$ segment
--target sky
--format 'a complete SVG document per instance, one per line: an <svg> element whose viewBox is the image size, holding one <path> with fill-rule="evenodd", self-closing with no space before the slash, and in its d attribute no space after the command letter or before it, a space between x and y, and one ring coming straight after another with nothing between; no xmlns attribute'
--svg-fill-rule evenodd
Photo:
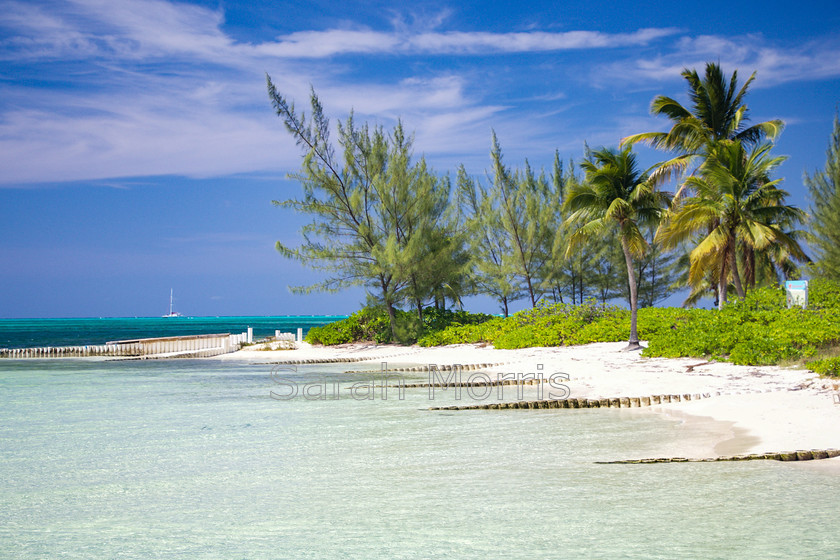
<svg viewBox="0 0 840 560"><path fill-rule="evenodd" d="M835 2L699 2L695 3L587 2L418 1L407 3L314 0L310 1L0 0L0 318L158 316L168 311L170 289L174 290L176 311L192 316L346 314L358 309L366 298L360 288L334 294L295 295L287 286L316 283L321 276L275 253L274 242L297 246L306 217L271 204L300 194L300 186L286 176L299 169L302 155L269 105L265 83L267 73L283 94L304 108L314 87L333 123L354 111L356 121L391 127L400 119L415 136L415 149L437 172L453 174L460 163L479 178L488 170L491 132L496 131L508 166L550 167L556 149L564 160L582 156L584 146L613 146L630 133L667 129L667 121L649 115L650 100L661 93L688 103L681 71L715 61L744 80L756 71L747 99L752 123L781 117L787 125L773 152L789 156L780 172L793 204L808 207L802 174L821 168L840 94L840 6ZM496 313L492 300L467 300L467 308ZM642 148L638 157L649 166L665 156Z"/></svg>

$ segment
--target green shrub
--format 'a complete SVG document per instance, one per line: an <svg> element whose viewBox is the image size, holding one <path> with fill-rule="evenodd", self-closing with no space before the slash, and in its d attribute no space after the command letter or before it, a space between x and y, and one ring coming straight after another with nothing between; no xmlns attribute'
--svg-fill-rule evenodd
<svg viewBox="0 0 840 560"><path fill-rule="evenodd" d="M778 288L761 288L751 292L742 300L737 300L727 305L721 310L697 310L686 320L674 325L670 332L661 332L649 338L650 344L643 354L662 357L701 356L726 360L745 365L763 365L776 364L785 360L795 360L815 356L820 349L840 342L840 322L834 317L837 310L786 308L784 291ZM830 306L840 292L840 284L833 288L818 284L818 302Z"/></svg>
<svg viewBox="0 0 840 560"><path fill-rule="evenodd" d="M390 326L388 316L384 309L367 307L354 313L348 318L321 326L311 328L306 337L306 342L314 344L333 345L365 340L371 340L379 342L390 340Z"/></svg>
<svg viewBox="0 0 840 560"><path fill-rule="evenodd" d="M451 325L443 330L425 335L418 341L421 346L486 342L496 347L509 349L536 346L555 346L567 344L579 344L596 340L601 341L620 340L629 334L629 313L621 308L596 303L593 299L580 305L562 304L544 304L532 309L521 311L507 318L497 318L473 325ZM623 325L625 318L628 325Z"/></svg>
<svg viewBox="0 0 840 560"><path fill-rule="evenodd" d="M423 310L424 332L435 332L443 330L448 327L454 325L475 325L483 323L494 318L492 315L481 313L471 313L462 310L456 311L445 309L438 309L434 307L427 307Z"/></svg>
<svg viewBox="0 0 840 560"><path fill-rule="evenodd" d="M833 357L812 361L807 363L807 367L819 374L836 377L840 377L840 357Z"/></svg>
<svg viewBox="0 0 840 560"><path fill-rule="evenodd" d="M840 310L840 282L817 277L809 282L809 309L831 309Z"/></svg>
<svg viewBox="0 0 840 560"><path fill-rule="evenodd" d="M826 348L840 346L840 283L817 279L810 284L809 309L786 308L784 289L778 288L763 288L750 291L745 298L728 303L722 310L667 308L643 308L638 311L638 330L640 339L649 341L643 355L665 357L707 357L748 365L762 365L813 358ZM591 300L580 305L546 304L503 318L457 311L426 309L418 343L422 346L431 346L468 343L489 343L498 348L519 348L535 346L555 346L628 340L630 311L619 307L599 304ZM391 341L387 314L382 309L370 308L358 312L345 320L311 330L306 340L329 344L362 340ZM416 313L397 311L398 341L410 341L416 339L421 330ZM838 366L832 362L819 366L829 371Z"/></svg>
<svg viewBox="0 0 840 560"><path fill-rule="evenodd" d="M310 329L306 338L307 343L331 345L360 341L374 341L378 343L386 343L393 342L387 310L380 307L366 307L343 320ZM480 313L474 314L463 311L441 310L429 306L424 309L422 329L416 313L395 309L396 343L414 343L423 332L427 336L433 336L451 326L469 325L474 326L492 320L493 316Z"/></svg>

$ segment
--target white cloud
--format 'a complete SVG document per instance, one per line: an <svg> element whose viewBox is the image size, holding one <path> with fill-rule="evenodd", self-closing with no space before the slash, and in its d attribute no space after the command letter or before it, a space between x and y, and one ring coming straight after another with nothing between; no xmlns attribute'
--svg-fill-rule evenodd
<svg viewBox="0 0 840 560"><path fill-rule="evenodd" d="M537 52L576 49L609 48L643 45L678 32L675 28L641 29L634 32L613 34L596 31L572 31L556 33L533 31L513 33L464 32L416 32L401 25L399 30L386 32L363 29L331 29L320 31L301 31L282 36L275 41L253 45L236 43L220 30L224 20L223 13L196 6L159 0L72 0L68 3L46 8L15 1L0 3L5 14L0 19L0 25L16 31L6 45L15 47L16 56L112 57L116 56L136 58L191 55L218 62L220 55L224 60L233 57L325 58L341 54L452 54L516 52Z"/></svg>
<svg viewBox="0 0 840 560"><path fill-rule="evenodd" d="M359 28L300 31L254 45L237 41L223 31L224 12L165 0L74 0L40 3L0 0L0 61L12 68L5 76L26 72L30 83L8 79L0 83L0 185L159 175L208 176L298 168L300 153L269 109L262 78L268 70L284 94L304 109L313 83L330 115L345 117L352 108L360 119L390 127L398 117L416 134L416 150L454 167L459 161L486 162L491 126L515 156L567 146L576 151L585 137L613 145L621 135L618 125L565 113L562 119L544 102L564 98L564 105L576 106L593 85L626 88L627 81L654 87L665 80L677 80L684 66L700 68L705 61L720 59L725 66L759 71L761 88L780 82L840 75L837 43L814 42L784 50L759 37L680 36L675 28L642 29L627 33L591 31L490 33L437 30L443 19L409 26L397 20L388 32ZM529 69L483 60L478 68L466 57L453 66L451 57L474 54L574 52L575 69L587 67L581 51L610 49L618 57L626 46L644 54L655 41L657 55L595 68L592 75L569 67L532 69L535 81L526 88L519 82ZM409 55L435 55L415 66L398 67L395 74L367 72L371 54L386 56L395 68ZM566 73L565 81L550 81L558 71Z"/></svg>
<svg viewBox="0 0 840 560"><path fill-rule="evenodd" d="M392 34L371 31L330 30L326 31L305 31L293 33L282 38L277 42L259 44L255 48L255 53L275 57L310 58L320 58L349 53L373 53L392 52L400 46L399 38Z"/></svg>
<svg viewBox="0 0 840 560"><path fill-rule="evenodd" d="M785 49L773 45L760 35L747 35L728 38L716 36L683 37L677 42L673 51L653 58L640 58L634 61L622 61L606 65L593 74L615 79L642 82L674 80L680 79L680 73L686 68L693 68L701 71L707 61L712 60L719 62L724 69L737 69L744 80L755 70L758 79L752 87L761 88L789 82L830 78L840 76L840 41L834 40L812 41L802 45Z"/></svg>
<svg viewBox="0 0 840 560"><path fill-rule="evenodd" d="M540 52L645 45L657 39L678 33L675 28L644 29L631 33L612 34L593 31L576 31L553 33L536 31L512 33L464 32L383 32L368 30L335 30L298 32L280 37L276 42L257 45L256 52L278 57L319 58L343 54L377 53L382 54L459 54Z"/></svg>
<svg viewBox="0 0 840 560"><path fill-rule="evenodd" d="M123 105L125 98L105 96L97 98L98 114L65 115L32 110L16 112L6 116L0 127L0 166L4 168L3 181L9 183L43 182L170 174L190 176L209 176L231 174L256 169L266 169L295 166L297 162L297 148L267 111L263 118L255 118L251 115L220 111L209 105L191 106L187 98L176 103L166 97L143 99L131 98L136 104Z"/></svg>
<svg viewBox="0 0 840 560"><path fill-rule="evenodd" d="M8 38L1 43L0 57L4 59L37 58L57 58L72 59L105 58L139 59L152 57L197 56L208 59L223 54L231 48L232 42L220 29L223 19L223 14L200 7L157 0L71 0L51 5L35 5L14 1L0 3L0 25L10 30Z"/></svg>

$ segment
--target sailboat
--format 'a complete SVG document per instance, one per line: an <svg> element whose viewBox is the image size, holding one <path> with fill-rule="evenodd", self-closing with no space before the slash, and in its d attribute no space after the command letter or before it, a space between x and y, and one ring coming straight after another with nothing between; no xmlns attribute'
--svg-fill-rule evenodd
<svg viewBox="0 0 840 560"><path fill-rule="evenodd" d="M170 296L169 313L162 316L164 318L169 318L182 317L183 315L179 313L174 311L173 302L173 291L171 288L170 292Z"/></svg>

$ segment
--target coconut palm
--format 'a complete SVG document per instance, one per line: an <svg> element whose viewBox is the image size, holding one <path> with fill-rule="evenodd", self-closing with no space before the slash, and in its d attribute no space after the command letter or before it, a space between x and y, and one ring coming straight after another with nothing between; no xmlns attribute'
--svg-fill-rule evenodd
<svg viewBox="0 0 840 560"><path fill-rule="evenodd" d="M653 182L649 180L648 174L639 171L635 157L630 147L619 150L605 148L591 153L589 159L580 165L586 174L584 182L572 184L564 204L568 214L567 222L573 229L566 252L567 258L573 254L582 241L614 227L618 229L618 236L625 259L630 293L631 321L628 350L640 349L637 330L638 286L635 276L634 257L641 257L649 247L639 226L656 223L671 200L667 193L657 191Z"/></svg>
<svg viewBox="0 0 840 560"><path fill-rule="evenodd" d="M736 70L728 81L718 64L707 62L703 79L695 70L685 69L681 74L688 83L688 95L692 105L688 108L669 96L656 96L651 105L651 114L667 116L674 123L668 132L649 132L629 136L623 139L621 146L632 145L639 142L646 143L657 149L675 152L677 156L664 163L652 174L670 177L673 172L683 171L707 155L716 142L724 140L738 140L750 145L756 144L766 139L775 139L785 126L782 120L773 120L747 126L748 108L744 101L748 88L755 78L754 72L739 89ZM676 194L678 199L682 189Z"/></svg>
<svg viewBox="0 0 840 560"><path fill-rule="evenodd" d="M764 143L748 151L740 140L723 140L712 146L697 174L685 180L695 194L675 208L660 229L659 239L671 247L694 237L700 241L690 254L689 283L695 290L707 279L707 272L712 270L717 281L718 304L721 308L727 300L727 289L731 279L738 297L744 297L745 290L738 264L738 254L744 255L746 251L771 256L774 250L786 255L784 259L808 260L794 235L785 230L792 224L802 221L803 213L795 207L783 204L788 193L778 187L782 179L770 180L771 173L787 158L770 156L771 143Z"/></svg>

